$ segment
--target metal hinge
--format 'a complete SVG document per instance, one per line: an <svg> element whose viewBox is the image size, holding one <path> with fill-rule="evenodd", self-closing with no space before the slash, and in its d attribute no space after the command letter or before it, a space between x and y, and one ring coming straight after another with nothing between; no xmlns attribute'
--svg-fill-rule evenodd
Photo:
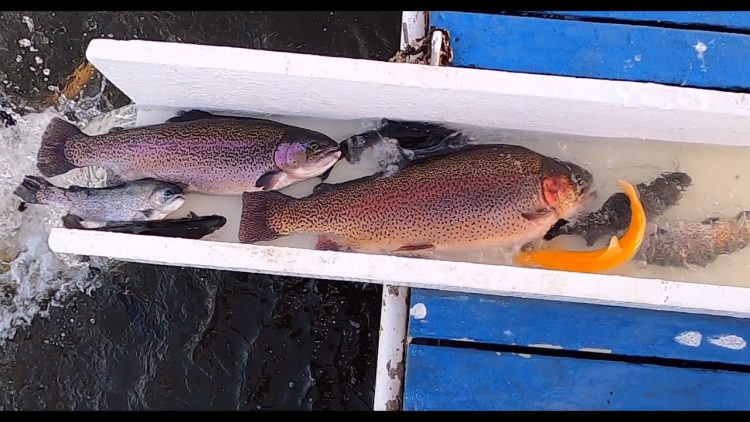
<svg viewBox="0 0 750 422"><path fill-rule="evenodd" d="M450 44L450 35L447 30L431 26L425 36L411 41L394 55L388 62L395 62L421 64L427 64L437 66L451 66L453 63L453 51ZM405 40L409 39L408 30L404 22L403 27L404 32L403 36Z"/></svg>

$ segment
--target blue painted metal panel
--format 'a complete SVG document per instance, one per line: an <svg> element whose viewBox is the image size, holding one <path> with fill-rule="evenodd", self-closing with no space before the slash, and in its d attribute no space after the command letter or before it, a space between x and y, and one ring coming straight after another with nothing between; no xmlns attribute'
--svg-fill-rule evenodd
<svg viewBox="0 0 750 422"><path fill-rule="evenodd" d="M618 307L505 297L461 294L434 290L412 289L411 306L421 302L426 308L426 316L420 320L410 315L409 337L453 340L462 339L484 343L529 346L537 344L557 346L565 350L606 349L621 355L680 359L750 365L750 349L745 344L750 338L750 320L746 319ZM733 348L720 347L717 342Z"/></svg>
<svg viewBox="0 0 750 422"><path fill-rule="evenodd" d="M750 374L734 372L679 368L566 358L555 358L535 355L524 357L510 353L413 345L409 349L405 379L404 410L750 410Z"/></svg>
<svg viewBox="0 0 750 422"><path fill-rule="evenodd" d="M544 74L635 81L646 81L675 85L721 89L750 90L750 61L745 59L750 48L750 35L591 22L458 12L430 12L430 24L451 32L455 66Z"/></svg>
<svg viewBox="0 0 750 422"><path fill-rule="evenodd" d="M583 18L598 18L638 22L639 21L657 22L684 25L700 25L715 26L717 30L722 27L732 30L750 30L750 11L735 11L731 12L725 11L546 11L542 12L534 11L530 13L544 13Z"/></svg>

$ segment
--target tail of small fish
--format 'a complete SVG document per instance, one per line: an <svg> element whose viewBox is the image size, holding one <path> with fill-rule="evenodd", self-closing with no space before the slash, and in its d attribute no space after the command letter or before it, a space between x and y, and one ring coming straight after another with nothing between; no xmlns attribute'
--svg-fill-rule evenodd
<svg viewBox="0 0 750 422"><path fill-rule="evenodd" d="M279 210L288 202L294 200L294 198L276 191L260 191L258 192L249 192L243 193L242 199L243 205L239 233L239 239L241 243L254 243L262 241L270 241L278 238L283 235L275 228L269 224L269 217Z"/></svg>
<svg viewBox="0 0 750 422"><path fill-rule="evenodd" d="M55 186L41 177L33 176L25 176L21 184L15 189L14 194L20 198L25 202L29 204L39 204L40 202L36 194L41 190Z"/></svg>
<svg viewBox="0 0 750 422"><path fill-rule="evenodd" d="M72 139L79 138L87 136L75 125L59 118L53 118L47 127L43 135L42 142L37 155L37 167L44 176L49 177L60 175L78 167L69 162L66 157L64 152L66 144Z"/></svg>

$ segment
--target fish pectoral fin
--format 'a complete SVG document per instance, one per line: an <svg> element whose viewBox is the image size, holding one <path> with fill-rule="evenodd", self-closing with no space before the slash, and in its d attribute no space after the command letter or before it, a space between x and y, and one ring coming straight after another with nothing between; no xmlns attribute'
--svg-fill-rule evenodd
<svg viewBox="0 0 750 422"><path fill-rule="evenodd" d="M204 111L198 110L190 110L183 113L173 117L167 120L167 122L185 122L203 119L216 118L221 117Z"/></svg>
<svg viewBox="0 0 750 422"><path fill-rule="evenodd" d="M710 217L705 219L700 223L706 225L710 225L720 221L720 218L718 217Z"/></svg>
<svg viewBox="0 0 750 422"><path fill-rule="evenodd" d="M434 245L430 244L413 244L411 245L406 245L401 247L396 250L396 252L421 251L424 250L430 250L435 248Z"/></svg>
<svg viewBox="0 0 750 422"><path fill-rule="evenodd" d="M325 182L330 175L330 174L332 171L334 166L332 166L329 168L323 173L318 176L321 180L321 182Z"/></svg>
<svg viewBox="0 0 750 422"><path fill-rule="evenodd" d="M151 209L147 210L140 210L140 211L144 216L147 220L151 220L159 218L162 214L161 212L155 209Z"/></svg>
<svg viewBox="0 0 750 422"><path fill-rule="evenodd" d="M341 243L335 240L332 236L324 235L319 235L318 240L315 246L315 250L334 251L342 251L347 250L347 247Z"/></svg>
<svg viewBox="0 0 750 422"><path fill-rule="evenodd" d="M67 229L85 229L85 227L80 223L84 220L82 218L73 214L69 213L61 218L63 223L63 227Z"/></svg>
<svg viewBox="0 0 750 422"><path fill-rule="evenodd" d="M613 235L607 248L601 255L599 255L598 259L601 259L616 255L622 252L623 250L616 235Z"/></svg>
<svg viewBox="0 0 750 422"><path fill-rule="evenodd" d="M274 190L277 186L281 186L287 177L286 173L276 170L274 171L270 171L266 173L259 177L255 184L255 186L264 190Z"/></svg>
<svg viewBox="0 0 750 422"><path fill-rule="evenodd" d="M77 185L72 185L68 187L67 190L71 192L78 192L86 190L87 188Z"/></svg>
<svg viewBox="0 0 750 422"><path fill-rule="evenodd" d="M553 211L549 208L544 208L529 212L524 212L520 214L526 219L531 221L535 221L539 219L543 218L550 214Z"/></svg>

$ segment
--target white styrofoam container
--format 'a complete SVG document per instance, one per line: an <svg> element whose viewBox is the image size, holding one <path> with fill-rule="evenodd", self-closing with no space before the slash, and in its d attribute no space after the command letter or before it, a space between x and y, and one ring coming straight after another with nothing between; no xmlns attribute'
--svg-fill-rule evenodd
<svg viewBox="0 0 750 422"><path fill-rule="evenodd" d="M342 119L394 118L602 137L639 138L676 142L748 145L746 134L750 132L750 96L741 94L640 83L598 80L338 58L224 47L142 41L98 40L92 40L86 55L95 67L145 111L160 107ZM750 317L750 288L605 275L572 273L515 267L267 246L60 229L52 229L49 245L56 252L110 257L126 261L290 275L382 284L659 309Z"/></svg>

